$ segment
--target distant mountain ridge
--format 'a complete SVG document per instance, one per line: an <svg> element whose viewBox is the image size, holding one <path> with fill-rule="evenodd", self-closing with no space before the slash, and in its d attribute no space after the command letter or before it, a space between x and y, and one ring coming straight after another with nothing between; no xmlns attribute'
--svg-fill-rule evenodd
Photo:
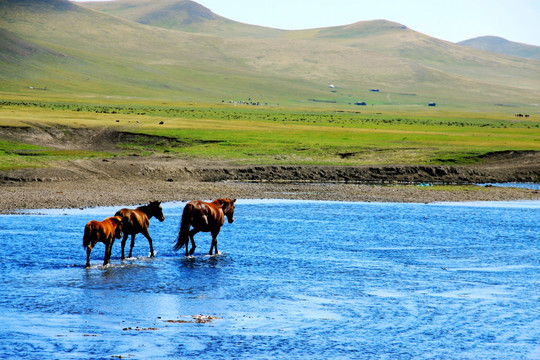
<svg viewBox="0 0 540 360"><path fill-rule="evenodd" d="M540 60L540 47L516 42L513 42L503 38L494 36L482 36L476 38L465 40L458 43L460 45L466 46L496 53L509 55L513 56L533 59Z"/></svg>
<svg viewBox="0 0 540 360"><path fill-rule="evenodd" d="M364 21L342 26L292 31L268 28L240 23L227 19L192 1L184 0L119 0L111 2L71 3L66 0L0 0L0 91L21 94L31 88L47 89L47 94L75 94L79 96L134 97L204 102L215 102L250 98L262 102L299 105L335 104L339 106L353 106L358 102L377 105L425 106L429 102L459 106L528 105L537 103L540 96L540 66L538 61L488 53L433 38L415 31L403 25L384 20Z"/></svg>

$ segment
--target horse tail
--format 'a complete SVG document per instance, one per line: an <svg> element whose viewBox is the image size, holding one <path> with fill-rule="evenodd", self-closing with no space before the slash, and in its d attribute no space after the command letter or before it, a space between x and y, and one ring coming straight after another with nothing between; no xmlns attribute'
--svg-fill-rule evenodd
<svg viewBox="0 0 540 360"><path fill-rule="evenodd" d="M173 249L176 251L180 250L185 245L186 247L189 240L189 231L191 224L191 219L192 205L188 203L185 207L182 214L181 223L179 231L177 238L176 243Z"/></svg>
<svg viewBox="0 0 540 360"><path fill-rule="evenodd" d="M90 227L88 223L85 227L84 231L83 240L83 248L87 248L90 245L92 236L92 230L91 225Z"/></svg>

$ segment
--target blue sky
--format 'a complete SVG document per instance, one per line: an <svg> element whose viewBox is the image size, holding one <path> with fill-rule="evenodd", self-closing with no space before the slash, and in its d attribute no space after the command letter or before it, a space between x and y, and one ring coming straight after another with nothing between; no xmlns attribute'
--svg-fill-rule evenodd
<svg viewBox="0 0 540 360"><path fill-rule="evenodd" d="M383 19L397 22L415 30L437 38L453 42L486 35L500 36L509 40L540 46L540 0L389 0L214 0L195 0L200 4L208 8L217 14L236 21L252 24L284 29L302 29L344 25L364 20Z"/></svg>

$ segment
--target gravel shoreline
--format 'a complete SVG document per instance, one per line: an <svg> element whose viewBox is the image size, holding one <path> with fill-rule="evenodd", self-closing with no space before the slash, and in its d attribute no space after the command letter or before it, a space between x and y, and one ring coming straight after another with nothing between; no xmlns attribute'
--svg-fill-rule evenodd
<svg viewBox="0 0 540 360"><path fill-rule="evenodd" d="M425 186L397 184L460 184L516 182L540 182L540 152L519 154L481 167L419 166L367 166L363 167L325 166L241 166L224 163L196 161L163 156L139 157L118 157L113 159L81 160L62 162L47 168L23 169L0 172L0 213L14 213L26 209L65 208L83 208L103 206L134 206L156 200L164 202L171 201L207 200L219 198L324 200L370 202L414 202L418 203L484 201L540 200L540 191L520 188L486 187L471 185L441 185Z"/></svg>
<svg viewBox="0 0 540 360"><path fill-rule="evenodd" d="M484 201L540 200L540 191L527 189L499 187L463 186L374 185L334 183L309 183L237 182L230 181L210 182L141 180L128 182L117 180L69 181L32 182L4 184L0 187L0 213L6 214L20 212L25 209L66 208L83 208L103 206L134 206L156 200L165 202L172 201L187 201L195 199L212 199L224 197L243 199L284 199L350 201L367 202L409 202L422 203L445 202Z"/></svg>

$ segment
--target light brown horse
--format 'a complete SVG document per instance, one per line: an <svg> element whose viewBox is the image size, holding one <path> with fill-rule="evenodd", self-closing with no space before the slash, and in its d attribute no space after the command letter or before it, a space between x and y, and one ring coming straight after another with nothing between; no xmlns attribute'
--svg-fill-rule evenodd
<svg viewBox="0 0 540 360"><path fill-rule="evenodd" d="M188 244L190 238L192 246L189 254L193 254L196 247L194 240L194 235L201 231L204 232L211 232L212 238L212 243L210 248L209 255L213 255L213 251L215 248L215 254L218 255L217 242L217 237L224 222L225 215L229 223L233 223L235 206L236 199L227 199L218 199L209 203L201 201L192 201L187 204L183 211L180 228L176 243L174 247L175 252L179 250L184 246L186 247L185 256L188 256Z"/></svg>
<svg viewBox="0 0 540 360"><path fill-rule="evenodd" d="M150 218L155 217L161 222L163 222L165 218L162 211L161 202L157 201L153 201L147 205L138 207L133 210L124 208L116 212L115 216L121 216L123 219L123 227L122 227L124 235L121 244L121 256L122 260L125 259L124 250L128 235L131 235L131 242L129 254L130 259L132 256L132 252L135 242L135 235L141 233L146 237L149 243L150 251L150 256L154 258L153 241L148 232L149 222Z"/></svg>
<svg viewBox="0 0 540 360"><path fill-rule="evenodd" d="M86 267L90 267L90 255L93 248L97 242L102 242L106 245L104 260L103 264L104 266L108 264L111 256L111 251L115 238L119 240L122 236L122 218L118 216L107 218L101 222L92 220L87 223L85 227L83 239L83 247L87 249L87 258Z"/></svg>

